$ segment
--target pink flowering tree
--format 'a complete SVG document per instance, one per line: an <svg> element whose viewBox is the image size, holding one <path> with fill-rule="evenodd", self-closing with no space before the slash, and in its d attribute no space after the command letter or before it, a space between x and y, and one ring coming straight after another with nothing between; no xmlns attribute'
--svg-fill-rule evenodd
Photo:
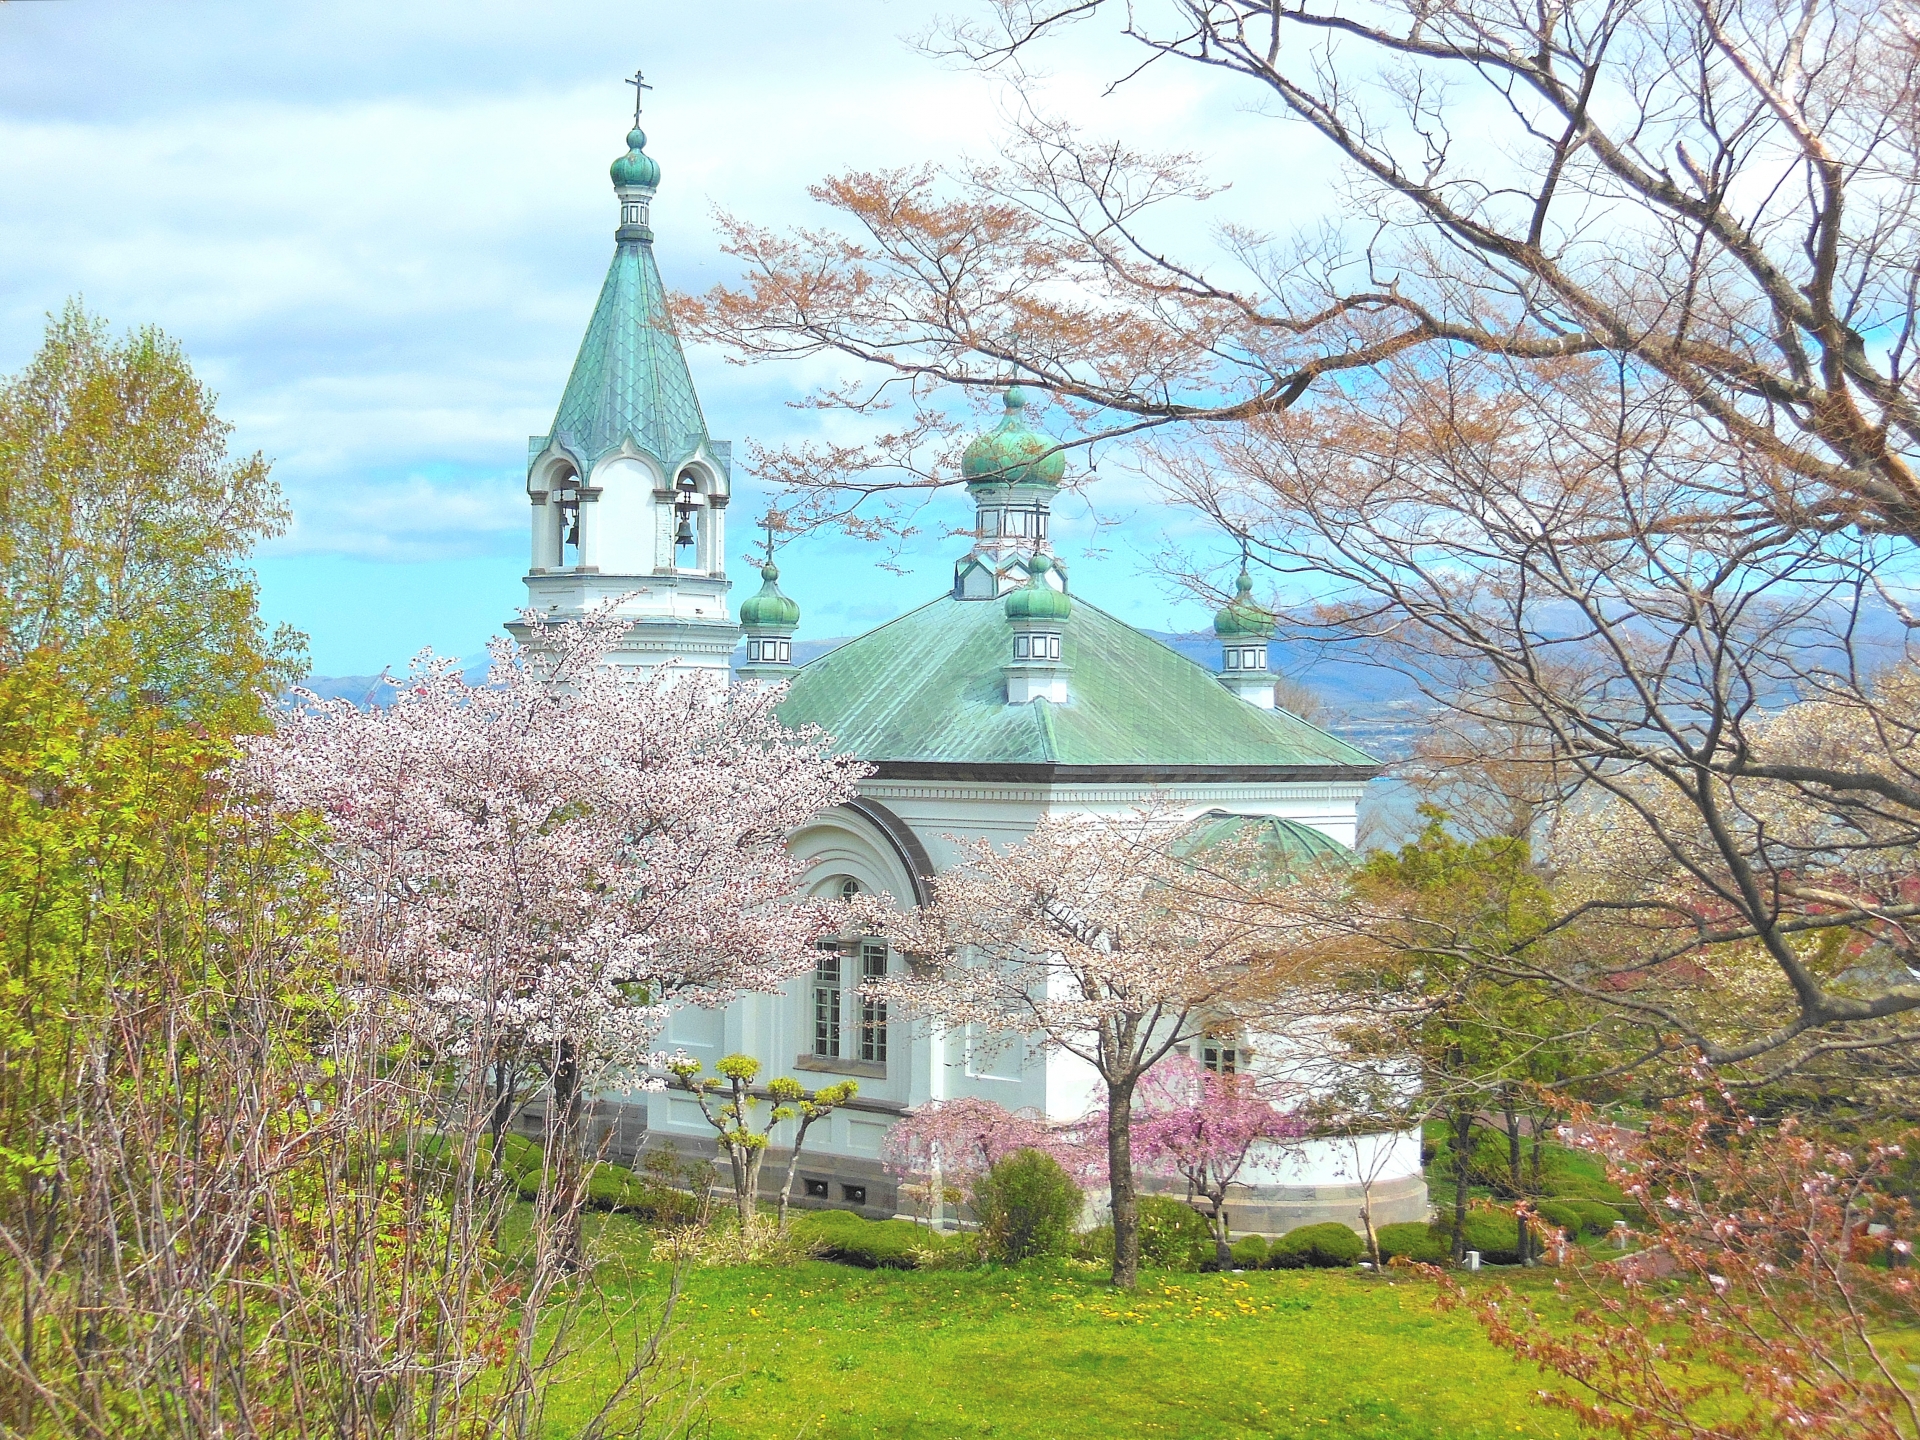
<svg viewBox="0 0 1920 1440"><path fill-rule="evenodd" d="M1144 1168L1185 1180L1190 1201L1205 1200L1219 1262L1224 1269L1232 1259L1225 1205L1230 1191L1257 1146L1298 1141L1308 1133L1308 1123L1299 1112L1285 1109L1258 1092L1251 1077L1217 1075L1184 1056L1171 1056L1149 1073L1140 1086L1133 1129L1134 1153Z"/></svg>
<svg viewBox="0 0 1920 1440"><path fill-rule="evenodd" d="M894 922L894 939L915 961L908 971L867 987L877 996L945 1026L969 1026L984 1044L995 1036L1034 1036L1042 1046L1081 1058L1095 1071L1104 1090L1106 1149L1115 1240L1113 1282L1130 1289L1137 1279L1139 1237L1131 1126L1135 1090L1148 1071L1181 1044L1199 1036L1236 998L1272 952L1273 936L1239 887L1214 880L1255 869L1252 856L1212 855L1204 874L1179 850L1185 827L1166 815L1149 812L1117 817L1057 816L1043 818L1026 841L1002 851L983 841L969 848L961 865L934 880L930 904Z"/></svg>
<svg viewBox="0 0 1920 1440"><path fill-rule="evenodd" d="M641 678L602 663L621 625L601 617L545 629L532 650L496 639L486 685L466 685L454 662L422 654L383 709L301 696L249 755L254 776L286 810L315 812L327 822L326 859L343 900L346 944L358 959L363 984L402 1000L422 1056L456 1076L448 1116L467 1117L465 1144L490 1127L497 1148L519 1075L547 1089L547 1161L540 1213L564 1218L556 1233L569 1261L578 1257L584 1098L613 1072L658 1068L654 1043L673 1005L720 1006L744 991L769 991L812 965L814 939L840 928L836 906L795 899L804 875L783 844L790 831L853 794L860 769L828 756L825 736L786 729L772 711L781 691L667 674Z"/></svg>
<svg viewBox="0 0 1920 1440"><path fill-rule="evenodd" d="M1051 1155L1082 1185L1100 1182L1105 1174L1104 1145L1089 1143L1086 1125L1055 1126L1029 1113L1011 1111L986 1099L964 1097L927 1103L912 1110L889 1130L880 1154L885 1168L908 1188L926 1197L925 1210L930 1216L947 1197L964 1194L1000 1160L1020 1150L1035 1149Z"/></svg>

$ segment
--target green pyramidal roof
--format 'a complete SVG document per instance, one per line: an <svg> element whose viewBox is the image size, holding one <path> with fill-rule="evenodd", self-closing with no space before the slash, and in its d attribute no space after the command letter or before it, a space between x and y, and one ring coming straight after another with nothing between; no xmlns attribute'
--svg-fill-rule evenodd
<svg viewBox="0 0 1920 1440"><path fill-rule="evenodd" d="M1261 710L1228 692L1210 672L1105 612L1077 599L1063 625L1063 660L1070 672L1068 704L1006 704L1004 668L1011 658L1011 630L998 603L956 600L948 595L816 658L798 673L778 713L788 725L816 725L834 737L836 751L878 764L883 775L893 766L1078 767L1126 771L1275 771L1271 778L1369 778L1379 767L1368 754L1281 710Z"/></svg>
<svg viewBox="0 0 1920 1440"><path fill-rule="evenodd" d="M651 245L642 239L622 239L618 246L564 392L548 440L568 449L585 470L629 439L672 469L709 439L692 378L670 320Z"/></svg>

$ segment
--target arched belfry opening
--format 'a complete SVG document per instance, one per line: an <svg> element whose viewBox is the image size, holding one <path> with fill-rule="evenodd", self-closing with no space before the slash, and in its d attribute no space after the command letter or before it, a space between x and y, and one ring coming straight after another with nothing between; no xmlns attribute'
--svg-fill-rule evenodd
<svg viewBox="0 0 1920 1440"><path fill-rule="evenodd" d="M673 483L673 567L676 571L701 575L724 573L725 559L723 516L727 496L709 468L697 462L682 466Z"/></svg>

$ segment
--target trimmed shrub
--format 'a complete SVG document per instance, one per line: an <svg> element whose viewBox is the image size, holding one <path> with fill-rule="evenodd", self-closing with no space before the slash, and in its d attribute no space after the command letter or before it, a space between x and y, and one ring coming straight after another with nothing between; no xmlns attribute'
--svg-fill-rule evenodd
<svg viewBox="0 0 1920 1440"><path fill-rule="evenodd" d="M952 1243L945 1235L905 1220L870 1220L845 1210L824 1210L799 1213L789 1222L792 1238L820 1258L871 1269L914 1269Z"/></svg>
<svg viewBox="0 0 1920 1440"><path fill-rule="evenodd" d="M1365 1241L1347 1225L1337 1222L1327 1222L1297 1228L1286 1233L1272 1244L1270 1262L1274 1268L1341 1268L1354 1265L1365 1253Z"/></svg>
<svg viewBox="0 0 1920 1440"><path fill-rule="evenodd" d="M1579 1199L1567 1203L1565 1207L1578 1214L1580 1231L1592 1235L1603 1235L1610 1232L1615 1223L1625 1218L1620 1209L1601 1200Z"/></svg>
<svg viewBox="0 0 1920 1440"><path fill-rule="evenodd" d="M1541 1219L1548 1224L1565 1232L1570 1236L1578 1236L1584 1227L1584 1220L1576 1203L1565 1201L1541 1201L1535 1207Z"/></svg>
<svg viewBox="0 0 1920 1440"><path fill-rule="evenodd" d="M1055 1159L1041 1151L1027 1148L1006 1156L976 1183L971 1203L991 1258L1014 1264L1029 1258L1067 1254L1085 1203L1081 1191Z"/></svg>
<svg viewBox="0 0 1920 1440"><path fill-rule="evenodd" d="M1217 1257L1212 1233L1205 1218L1184 1202L1167 1196L1143 1195L1138 1200L1141 1263L1146 1266L1186 1272L1196 1271Z"/></svg>
<svg viewBox="0 0 1920 1440"><path fill-rule="evenodd" d="M1142 1195L1138 1199L1141 1262L1142 1266L1193 1273L1214 1260L1216 1253L1211 1232L1204 1217L1182 1202L1163 1195ZM1104 1223L1077 1236L1072 1252L1077 1259L1110 1265L1114 1251L1113 1226ZM1244 1239L1262 1240L1257 1236Z"/></svg>
<svg viewBox="0 0 1920 1440"><path fill-rule="evenodd" d="M1425 1264L1443 1264L1449 1259L1449 1246L1445 1234L1436 1234L1428 1224L1416 1221L1392 1224L1376 1228L1376 1236L1382 1260L1388 1262L1398 1258Z"/></svg>
<svg viewBox="0 0 1920 1440"><path fill-rule="evenodd" d="M698 1203L694 1196L643 1177L611 1162L597 1162L589 1170L586 1183L585 1203L589 1208L631 1214L642 1220L669 1223L689 1223L698 1215ZM511 1178L522 1198L537 1198L544 1157L542 1145L527 1137L510 1134L503 1137L501 1168Z"/></svg>
<svg viewBox="0 0 1920 1440"><path fill-rule="evenodd" d="M1479 1251L1484 1262L1492 1264L1517 1264L1519 1257L1519 1225L1513 1212L1477 1206L1467 1213L1464 1240L1466 1249ZM1450 1218L1434 1222L1433 1231L1450 1250L1451 1238Z"/></svg>
<svg viewBox="0 0 1920 1440"><path fill-rule="evenodd" d="M1269 1243L1265 1235L1251 1234L1242 1237L1234 1242L1231 1251L1233 1265L1238 1268L1251 1270L1265 1268L1269 1259Z"/></svg>

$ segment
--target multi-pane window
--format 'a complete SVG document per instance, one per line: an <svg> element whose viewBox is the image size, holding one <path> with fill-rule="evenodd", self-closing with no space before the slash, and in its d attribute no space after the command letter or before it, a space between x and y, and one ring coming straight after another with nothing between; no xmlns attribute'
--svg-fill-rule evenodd
<svg viewBox="0 0 1920 1440"><path fill-rule="evenodd" d="M887 1007L884 1001L878 1001L863 995L861 999L860 1060L883 1065L887 1059ZM883 979L887 972L887 945L883 940L866 939L860 944L861 980L866 983Z"/></svg>
<svg viewBox="0 0 1920 1440"><path fill-rule="evenodd" d="M1061 657L1061 637L1057 634L1017 634L1014 638L1014 659L1056 660Z"/></svg>
<svg viewBox="0 0 1920 1440"><path fill-rule="evenodd" d="M1237 1074L1245 1054L1241 1048L1209 1042L1202 1047L1202 1063L1207 1070L1224 1076Z"/></svg>
<svg viewBox="0 0 1920 1440"><path fill-rule="evenodd" d="M787 639L771 638L761 639L749 638L748 643L748 658L750 662L761 663L789 663L791 658L791 642Z"/></svg>
<svg viewBox="0 0 1920 1440"><path fill-rule="evenodd" d="M1226 649L1224 653L1225 668L1229 670L1264 670L1266 666L1266 657L1264 647L1253 647L1245 648L1236 647Z"/></svg>
<svg viewBox="0 0 1920 1440"><path fill-rule="evenodd" d="M841 1014L842 958L836 943L826 942L818 949L813 980L813 1011L814 1023L813 1054L823 1058L839 1058L841 1054Z"/></svg>
<svg viewBox="0 0 1920 1440"><path fill-rule="evenodd" d="M978 513L978 534L980 538L998 538L1001 533L1001 520L1002 512L998 509L981 508Z"/></svg>

